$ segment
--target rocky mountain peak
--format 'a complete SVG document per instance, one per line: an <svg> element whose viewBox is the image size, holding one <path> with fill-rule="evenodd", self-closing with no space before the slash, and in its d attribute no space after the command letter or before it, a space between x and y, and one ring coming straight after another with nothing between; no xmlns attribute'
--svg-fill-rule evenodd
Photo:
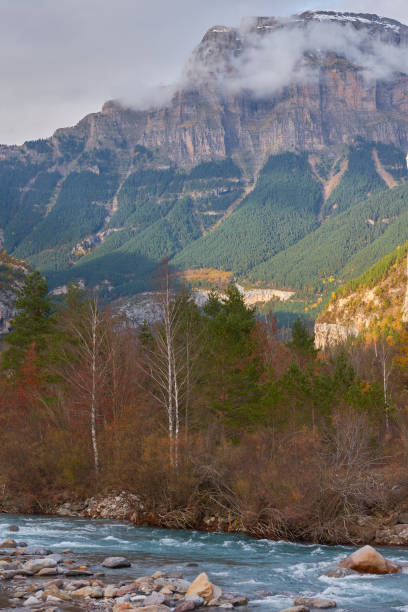
<svg viewBox="0 0 408 612"><path fill-rule="evenodd" d="M408 28L401 23L392 19L379 16L377 14L329 11L316 9L303 12L295 16L307 21L313 20L321 22L324 21L333 21L342 24L350 23L356 27L367 27L371 26L387 28L396 31L400 31Z"/></svg>
<svg viewBox="0 0 408 612"><path fill-rule="evenodd" d="M379 50L375 43L406 49L408 45L408 27L398 21L373 14L314 10L310 10L285 18L262 16L244 18L238 28L216 25L208 30L189 61L185 72L187 83L196 86L202 83L206 85L221 76L221 84L225 86L225 76L235 76L253 63L255 56L264 53L260 61L264 66L267 61L273 66L275 57L282 55L285 61L298 51L298 62L302 63L302 57L311 56L323 58L333 53L341 57L345 57L358 68L362 53L368 55L378 55L373 64L381 63L381 56L384 49ZM399 61L391 60L396 64L403 66L407 63L400 58ZM269 58L264 54L269 46ZM252 72L256 69L254 64Z"/></svg>
<svg viewBox="0 0 408 612"><path fill-rule="evenodd" d="M408 27L400 22L389 18L378 16L377 14L344 12L317 10L309 10L294 16L291 21L300 21L307 25L318 23L323 25L328 23L346 27L352 27L358 31L365 31L373 38L389 44L408 46Z"/></svg>

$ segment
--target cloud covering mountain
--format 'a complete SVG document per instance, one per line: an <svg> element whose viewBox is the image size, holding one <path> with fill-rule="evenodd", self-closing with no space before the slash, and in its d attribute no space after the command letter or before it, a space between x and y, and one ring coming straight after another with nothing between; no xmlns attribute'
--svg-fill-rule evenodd
<svg viewBox="0 0 408 612"><path fill-rule="evenodd" d="M0 143L19 143L28 139L48 136L57 127L74 123L87 113L98 110L106 99L120 97L135 100L150 100L152 89L162 94L161 88L168 86L179 78L183 65L197 41L207 29L216 23L238 25L243 15L287 15L316 6L314 2L307 0L288 0L284 3L274 0L209 0L204 3L198 1L180 0L170 3L165 0L118 0L114 3L107 0L18 0L0 0L0 75L3 85L0 94ZM339 8L375 12L404 20L408 20L405 2L397 0L392 3L376 0L353 3L322 0L318 5L323 9ZM286 46L276 39L272 50L279 59L275 81L277 86L288 66L293 71L294 53L285 58ZM248 57L247 69L270 52L267 48L255 57ZM299 40L295 45L297 55L301 54L304 41ZM387 71L399 60L391 57L387 65ZM259 85L252 81L251 86L258 91ZM243 79L247 78L243 69Z"/></svg>

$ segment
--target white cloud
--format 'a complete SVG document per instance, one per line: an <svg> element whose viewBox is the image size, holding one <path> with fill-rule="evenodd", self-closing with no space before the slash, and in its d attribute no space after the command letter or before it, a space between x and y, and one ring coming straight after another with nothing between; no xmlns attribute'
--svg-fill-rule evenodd
<svg viewBox="0 0 408 612"><path fill-rule="evenodd" d="M316 6L316 0L195 0L70 0L0 0L0 143L20 143L27 139L46 137L59 127L75 123L87 113L97 111L108 98L121 98L144 100L153 91L161 97L163 88L177 81L187 58L208 28L217 23L236 26L243 15L285 15ZM403 19L404 3L394 0L391 7L387 7L385 2L356 0L356 6L343 6L355 10L373 10ZM320 0L319 7L327 9L334 5L333 0ZM281 56L278 67L292 60Z"/></svg>
<svg viewBox="0 0 408 612"><path fill-rule="evenodd" d="M397 73L407 73L408 65L408 49L388 44L372 38L367 30L357 30L350 23L342 24L325 19L321 22L317 21L309 22L307 27L295 27L289 22L288 27L275 29L266 35L260 35L255 32L242 32L243 50L237 57L223 58L221 65L213 65L210 42L199 57L204 56L204 60L196 63L190 71L193 76L193 83L207 77L213 80L218 73L218 86L230 92L248 91L257 97L271 96L287 85L308 82L318 77L316 62L311 62L307 59L311 54L318 58L331 52L347 59L358 68L367 85L371 85L376 79L385 80L392 78ZM390 31L392 35L394 26L390 25ZM206 57L210 57L210 62L206 62Z"/></svg>

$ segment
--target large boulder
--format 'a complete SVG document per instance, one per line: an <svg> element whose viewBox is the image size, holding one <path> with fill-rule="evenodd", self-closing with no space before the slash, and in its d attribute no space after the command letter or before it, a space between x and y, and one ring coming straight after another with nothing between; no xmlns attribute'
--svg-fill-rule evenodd
<svg viewBox="0 0 408 612"><path fill-rule="evenodd" d="M123 557L108 557L102 562L102 566L109 568L126 568L131 566L131 563L127 558Z"/></svg>
<svg viewBox="0 0 408 612"><path fill-rule="evenodd" d="M400 567L391 561L385 558L371 546L367 545L359 549L338 564L340 568L342 568L356 571L360 573L377 574L385 574L396 573L402 570Z"/></svg>
<svg viewBox="0 0 408 612"><path fill-rule="evenodd" d="M203 598L207 605L211 603L216 602L220 598L222 594L222 590L218 587L212 584L209 580L207 574L203 572L196 578L190 586L185 594L186 598L193 595L197 595Z"/></svg>

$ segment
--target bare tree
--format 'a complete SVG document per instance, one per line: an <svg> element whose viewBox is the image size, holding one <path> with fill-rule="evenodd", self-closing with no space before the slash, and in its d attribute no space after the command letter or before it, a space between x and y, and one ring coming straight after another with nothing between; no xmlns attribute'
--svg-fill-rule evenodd
<svg viewBox="0 0 408 612"><path fill-rule="evenodd" d="M73 313L72 309L64 319L64 331L67 341L63 344L61 352L60 371L70 389L76 391L77 402L81 413L86 415L89 420L89 427L94 465L97 474L100 469L100 457L97 432L97 423L101 413L101 407L103 392L106 383L110 365L109 355L107 349L107 333L108 327L105 313L100 309L96 297L77 301L77 311Z"/></svg>
<svg viewBox="0 0 408 612"><path fill-rule="evenodd" d="M146 342L143 347L144 356L140 366L153 384L148 389L158 403L165 409L167 416L167 426L169 441L170 463L173 468L178 466L178 452L182 411L185 410L185 417L186 435L188 426L191 389L194 377L193 370L199 353L197 349L198 344L193 341L192 313L188 310L191 305L190 298L187 293L175 295L170 286L170 273L166 264L162 276L161 288L158 294L158 301L161 319L152 325L150 331L151 335L150 342Z"/></svg>
<svg viewBox="0 0 408 612"><path fill-rule="evenodd" d="M318 465L319 475L319 491L314 510L315 537L322 537L334 541L345 532L352 542L353 537L348 529L366 512L366 508L383 504L385 492L379 469L382 459L370 446L372 431L366 416L349 409L334 415L333 428L326 431L323 436Z"/></svg>
<svg viewBox="0 0 408 612"><path fill-rule="evenodd" d="M390 346L382 336L379 340L374 343L374 351L375 357L380 366L383 386L383 395L385 415L386 429L389 430L389 411L390 407L389 386L389 380L393 367L393 353Z"/></svg>

